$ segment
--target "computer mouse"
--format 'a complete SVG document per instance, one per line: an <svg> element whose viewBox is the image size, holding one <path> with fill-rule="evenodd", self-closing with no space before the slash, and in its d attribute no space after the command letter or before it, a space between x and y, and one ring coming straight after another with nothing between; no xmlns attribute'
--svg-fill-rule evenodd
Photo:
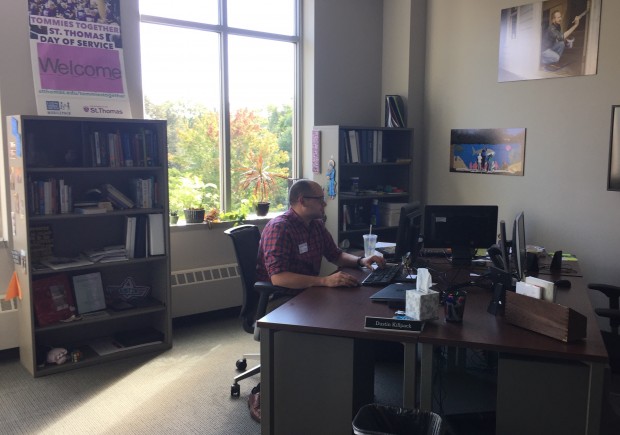
<svg viewBox="0 0 620 435"><path fill-rule="evenodd" d="M561 288L571 288L571 284L572 285L570 281L566 279L561 279L554 282L555 286Z"/></svg>

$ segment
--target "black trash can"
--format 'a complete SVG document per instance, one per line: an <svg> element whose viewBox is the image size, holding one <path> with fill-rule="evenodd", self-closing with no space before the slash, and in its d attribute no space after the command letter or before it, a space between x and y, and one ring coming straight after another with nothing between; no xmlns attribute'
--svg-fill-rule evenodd
<svg viewBox="0 0 620 435"><path fill-rule="evenodd" d="M356 435L443 435L445 431L441 417L436 413L375 404L368 404L360 408L352 423L353 430Z"/></svg>

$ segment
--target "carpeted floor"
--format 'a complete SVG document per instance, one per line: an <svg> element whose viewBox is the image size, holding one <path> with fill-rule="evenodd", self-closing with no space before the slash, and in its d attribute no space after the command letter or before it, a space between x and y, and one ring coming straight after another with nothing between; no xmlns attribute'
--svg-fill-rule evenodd
<svg viewBox="0 0 620 435"><path fill-rule="evenodd" d="M244 332L234 310L176 319L173 324L174 346L167 352L136 357L35 379L22 367L16 350L0 351L0 434L155 434L225 434L260 435L260 425L250 418L247 401L250 390L260 381L259 376L241 382L241 398L230 397L230 386L236 373L235 362L244 353L259 352L259 345L250 334ZM402 401L402 368L398 346L384 346L381 350L382 360L377 362L375 374L375 402L385 405L398 406ZM477 413L481 420L472 421L472 414L454 417L452 424L459 434L494 434L492 414ZM453 402L454 396L472 399L471 394L439 394L444 397L442 408L448 414L473 411L469 403L483 404L493 396L492 391L488 396L464 402ZM617 427L619 410L612 410L606 402L603 409L602 434L606 435L611 427ZM620 391L619 383L611 390ZM255 361L247 361L251 367Z"/></svg>
<svg viewBox="0 0 620 435"><path fill-rule="evenodd" d="M235 362L243 353L259 352L259 343L242 330L239 319L234 314L197 316L176 320L174 324L174 341L172 350L156 355L147 355L34 379L20 364L15 350L0 352L0 433L7 434L254 434L260 434L260 425L250 418L247 403L248 394L259 381L259 377L241 382L241 398L230 397L232 378L236 375Z"/></svg>

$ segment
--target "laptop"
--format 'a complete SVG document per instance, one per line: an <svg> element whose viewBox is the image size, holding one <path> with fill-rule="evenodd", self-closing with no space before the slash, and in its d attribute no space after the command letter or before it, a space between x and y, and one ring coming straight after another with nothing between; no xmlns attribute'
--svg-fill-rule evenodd
<svg viewBox="0 0 620 435"><path fill-rule="evenodd" d="M406 290L416 289L416 283L402 283L393 283L385 287L371 296L370 299L374 302L389 302L405 303L406 299Z"/></svg>

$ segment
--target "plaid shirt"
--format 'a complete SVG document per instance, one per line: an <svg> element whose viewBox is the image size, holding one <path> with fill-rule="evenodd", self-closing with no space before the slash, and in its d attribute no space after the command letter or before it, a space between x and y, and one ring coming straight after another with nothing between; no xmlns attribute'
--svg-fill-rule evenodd
<svg viewBox="0 0 620 435"><path fill-rule="evenodd" d="M323 221L319 219L312 220L308 228L293 209L289 209L287 212L271 220L265 227L262 233L258 254L257 273L257 281L270 281L270 276L284 272L290 272L308 275L319 276L322 256L326 257L328 261L335 262L342 251L336 245L331 235L326 229Z"/></svg>

